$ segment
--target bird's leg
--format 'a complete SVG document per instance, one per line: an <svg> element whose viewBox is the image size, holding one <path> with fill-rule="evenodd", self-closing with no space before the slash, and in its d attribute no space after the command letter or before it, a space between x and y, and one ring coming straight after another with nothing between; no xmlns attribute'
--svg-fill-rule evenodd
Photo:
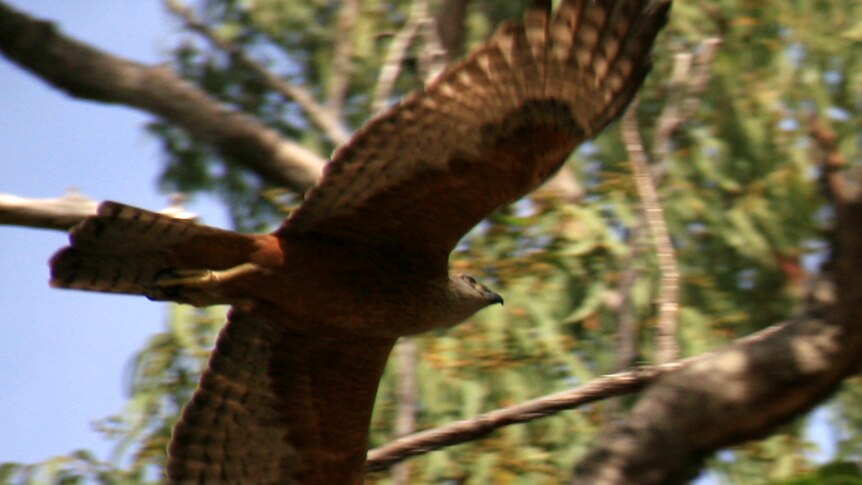
<svg viewBox="0 0 862 485"><path fill-rule="evenodd" d="M195 269L176 269L167 271L159 275L152 287L148 289L146 295L150 300L171 301L190 304L199 307L235 303L222 291L225 284L239 277L261 272L261 267L253 263L245 263L234 267L223 270Z"/></svg>

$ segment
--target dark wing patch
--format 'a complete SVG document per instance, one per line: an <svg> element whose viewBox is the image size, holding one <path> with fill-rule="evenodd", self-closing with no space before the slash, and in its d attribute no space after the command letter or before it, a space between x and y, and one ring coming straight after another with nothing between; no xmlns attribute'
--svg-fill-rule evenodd
<svg viewBox="0 0 862 485"><path fill-rule="evenodd" d="M524 102L522 106L514 110L500 123L483 125L480 129L482 135L480 145L483 150L493 150L507 143L525 140L530 143L525 137L531 135L530 130L542 128L568 131L567 137L574 139L583 138L586 134L577 123L567 105L556 99L532 99Z"/></svg>
<svg viewBox="0 0 862 485"><path fill-rule="evenodd" d="M360 483L363 476L369 421L379 379L394 341L350 335L330 336L289 331L285 316L275 309L263 310L259 308L251 312L232 310L192 399L186 406L174 429L168 452L167 476L170 483L197 483L218 484L235 483L319 485Z"/></svg>
<svg viewBox="0 0 862 485"><path fill-rule="evenodd" d="M656 35L666 20L668 4L646 0L564 0L553 19L548 16L548 1L535 2L527 11L524 25L505 23L485 45L477 49L464 61L451 67L422 91L407 97L398 105L367 123L349 143L337 150L318 185L310 191L304 204L278 229L281 234L315 233L371 244L400 246L408 250L436 255L448 253L466 231L496 209L533 190L557 170L578 144L600 132L630 102L650 67L649 52Z"/></svg>

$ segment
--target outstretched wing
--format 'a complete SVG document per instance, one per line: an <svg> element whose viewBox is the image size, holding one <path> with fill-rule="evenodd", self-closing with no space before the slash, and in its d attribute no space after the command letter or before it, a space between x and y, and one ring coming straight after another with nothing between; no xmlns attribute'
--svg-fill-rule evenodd
<svg viewBox="0 0 862 485"><path fill-rule="evenodd" d="M468 229L497 208L533 190L557 170L578 144L594 136L625 109L650 68L649 52L656 35L666 20L669 3L644 0L563 0L554 17L550 18L550 1L535 1L526 14L524 25L507 24L465 60L447 70L421 92L414 94L364 126L350 142L337 150L321 181L280 229L278 233L314 233L374 244L405 247L412 251L437 255L448 253Z"/></svg>
<svg viewBox="0 0 862 485"><path fill-rule="evenodd" d="M169 444L167 472L169 482L218 484L237 483L322 485L362 483L369 422L379 379L394 341L340 333L338 337L289 331L279 310L261 305L250 311L231 310L227 324L220 334L208 366L193 397L184 409Z"/></svg>

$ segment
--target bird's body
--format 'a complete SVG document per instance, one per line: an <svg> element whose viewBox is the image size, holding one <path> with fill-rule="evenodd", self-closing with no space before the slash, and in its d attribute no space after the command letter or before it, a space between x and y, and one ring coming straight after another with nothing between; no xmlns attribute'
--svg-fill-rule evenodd
<svg viewBox="0 0 862 485"><path fill-rule="evenodd" d="M458 311L456 297L452 292L453 279L460 280L459 276L450 277L445 259L402 254L402 248L375 245L323 236L296 235L283 231L279 234L248 235L229 232L107 201L100 208L98 215L90 218L73 231L73 246L62 251L52 260L53 275L52 282L55 286L101 291L143 294L155 300L175 301L200 306L231 304L243 309L264 303L279 310L285 318L285 328L296 331L352 331L371 336L394 338L452 325L459 322L490 302L479 292L474 304ZM150 253L143 252L137 243L141 238L129 222L139 223L143 230L162 234L174 232L191 236L170 244L155 246ZM116 266L109 264L114 259L118 266L135 269L127 262L142 254L153 264L144 271L125 271L126 278L117 278ZM101 227L120 226L123 237L111 238ZM84 241L96 241L102 237L105 245L96 243L97 251L86 248Z"/></svg>
<svg viewBox="0 0 862 485"><path fill-rule="evenodd" d="M390 351L398 337L456 324L501 298L466 275L448 275L448 254L468 230L493 211L533 190L557 171L577 145L598 133L627 106L647 73L652 42L666 19L668 3L643 0L563 0L553 17L548 0L536 0L526 13L524 25L505 24L490 40L417 93L366 124L350 142L336 151L320 182L274 234L247 235L211 228L110 202L72 231L71 244L52 259L52 284L59 287L134 294L202 306L224 302L233 306L198 388L173 431L166 474L172 483L287 483L322 485L361 483L370 417L377 386Z"/></svg>
<svg viewBox="0 0 862 485"><path fill-rule="evenodd" d="M390 351L398 337L458 323L499 298L468 277L449 276L446 264L407 257L397 248L370 245L328 237L289 234L244 235L216 229L107 201L100 206L99 213L72 230L73 245L61 251L51 260L54 286L142 294L154 299L175 301L197 305L230 304L235 307L221 335L195 398L187 406L171 440L169 472L180 484L192 475L191 482L220 483L248 483L349 484L361 479L369 422L377 385ZM233 452L237 469L231 469L230 450L218 451L218 443L249 450L249 457ZM265 451L267 443L292 443L285 456ZM297 463L293 445L303 451L303 462ZM263 459L271 467L247 466ZM284 480L285 469L290 469L294 482ZM143 269L129 262L141 257Z"/></svg>

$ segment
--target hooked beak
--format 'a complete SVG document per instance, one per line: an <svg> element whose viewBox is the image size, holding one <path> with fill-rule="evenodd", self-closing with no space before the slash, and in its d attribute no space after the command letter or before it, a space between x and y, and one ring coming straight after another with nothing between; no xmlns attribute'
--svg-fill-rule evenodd
<svg viewBox="0 0 862 485"><path fill-rule="evenodd" d="M492 304L500 304L502 307L504 304L504 300L502 296L498 294L491 291L487 291L487 296L490 302L489 305Z"/></svg>

